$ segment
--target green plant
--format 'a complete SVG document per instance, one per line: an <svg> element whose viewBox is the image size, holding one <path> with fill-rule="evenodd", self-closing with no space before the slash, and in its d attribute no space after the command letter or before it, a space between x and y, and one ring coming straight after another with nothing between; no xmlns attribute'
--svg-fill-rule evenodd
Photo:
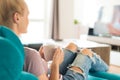
<svg viewBox="0 0 120 80"><path fill-rule="evenodd" d="M76 18L74 21L74 24L79 24L79 22Z"/></svg>

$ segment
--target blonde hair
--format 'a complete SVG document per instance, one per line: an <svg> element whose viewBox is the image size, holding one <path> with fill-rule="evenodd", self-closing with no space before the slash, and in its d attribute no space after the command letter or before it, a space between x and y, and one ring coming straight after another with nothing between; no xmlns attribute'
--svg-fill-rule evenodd
<svg viewBox="0 0 120 80"><path fill-rule="evenodd" d="M13 24L13 17L16 12L22 15L23 15L24 11L24 8L25 4L24 0L0 0L0 25L3 25L11 28Z"/></svg>

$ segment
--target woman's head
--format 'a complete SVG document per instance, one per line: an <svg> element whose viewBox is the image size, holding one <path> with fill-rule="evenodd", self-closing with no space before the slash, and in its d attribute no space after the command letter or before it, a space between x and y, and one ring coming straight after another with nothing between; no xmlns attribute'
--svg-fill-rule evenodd
<svg viewBox="0 0 120 80"><path fill-rule="evenodd" d="M4 25L10 28L17 34L25 33L27 31L28 21L28 16L29 12L26 4L24 0L0 0L0 25Z"/></svg>

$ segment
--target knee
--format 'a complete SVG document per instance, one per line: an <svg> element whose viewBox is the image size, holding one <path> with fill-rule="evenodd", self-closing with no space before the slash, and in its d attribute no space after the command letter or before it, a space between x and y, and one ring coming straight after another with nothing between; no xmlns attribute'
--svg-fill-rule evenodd
<svg viewBox="0 0 120 80"><path fill-rule="evenodd" d="M90 57L91 59L92 57L94 52L90 49L85 48L81 50L81 53Z"/></svg>
<svg viewBox="0 0 120 80"><path fill-rule="evenodd" d="M82 74L83 74L83 70L78 67L74 66L70 67L69 69L74 71L75 72Z"/></svg>

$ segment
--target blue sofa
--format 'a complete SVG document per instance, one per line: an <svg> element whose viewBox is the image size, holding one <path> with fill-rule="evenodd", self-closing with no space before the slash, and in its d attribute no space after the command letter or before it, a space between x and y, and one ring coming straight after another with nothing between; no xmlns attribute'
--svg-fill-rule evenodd
<svg viewBox="0 0 120 80"><path fill-rule="evenodd" d="M3 26L0 26L0 80L38 80L35 76L26 72L22 71L24 60L24 52L23 47L20 41L16 35L9 29ZM89 73L88 77L90 77L87 79L92 80L120 80L120 74L114 74L106 72L96 72L92 73Z"/></svg>
<svg viewBox="0 0 120 80"><path fill-rule="evenodd" d="M94 73L89 73L89 77L88 75L89 79L90 80L120 80L120 74L115 74L107 72L92 72Z"/></svg>

